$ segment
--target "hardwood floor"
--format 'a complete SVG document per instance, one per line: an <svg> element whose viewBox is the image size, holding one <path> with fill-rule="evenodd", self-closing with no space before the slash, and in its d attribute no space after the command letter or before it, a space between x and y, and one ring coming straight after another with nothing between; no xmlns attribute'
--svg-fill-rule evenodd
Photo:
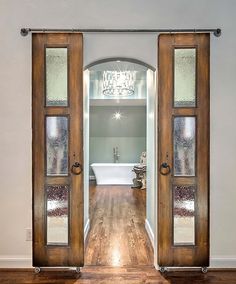
<svg viewBox="0 0 236 284"><path fill-rule="evenodd" d="M105 186L99 187L91 186L90 205L91 229L86 248L85 259L85 267L81 268L81 273L77 274L74 270L60 270L42 269L42 273L36 274L31 270L14 270L0 269L0 284L6 284L39 283L56 284L90 284L110 284L114 283L129 284L154 283L161 284L236 284L236 270L232 271L211 271L204 275L200 271L168 272L162 274L153 267L153 253L152 248L144 227L145 215L145 191L139 190L132 190L128 187L122 186Z"/></svg>
<svg viewBox="0 0 236 284"><path fill-rule="evenodd" d="M90 232L87 241L85 252L85 265L123 266L153 265L153 251L152 246L145 229L146 203L146 194L145 190L137 189L133 189L129 186L99 186L91 185L90 190Z"/></svg>
<svg viewBox="0 0 236 284"><path fill-rule="evenodd" d="M145 266L133 267L119 267L91 266L85 266L80 274L75 273L74 271L43 271L39 274L36 274L32 271L18 271L10 270L12 271L0 270L0 283L3 284L42 283L47 284L55 283L60 284L87 284L91 283L102 284L109 284L113 283L130 284L153 283L160 284L236 284L236 271L211 271L206 274L202 274L201 272L169 272L162 275L152 267Z"/></svg>

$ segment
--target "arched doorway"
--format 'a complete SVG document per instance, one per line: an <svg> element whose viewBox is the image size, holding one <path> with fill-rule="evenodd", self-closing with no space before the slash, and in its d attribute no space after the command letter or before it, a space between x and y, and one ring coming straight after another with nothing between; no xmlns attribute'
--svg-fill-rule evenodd
<svg viewBox="0 0 236 284"><path fill-rule="evenodd" d="M155 144L155 68L141 61L134 59L117 57L99 60L86 66L84 72L85 90L84 94L85 158L84 180L85 188L85 233L86 237L85 260L85 265L109 265L113 266L154 265L154 254L153 249L155 240L156 209L155 198L156 194L155 165L154 157L156 153ZM137 165L143 168L144 179L139 183L134 184L133 180L136 176L132 169ZM141 153L146 156L146 161L140 162Z"/></svg>

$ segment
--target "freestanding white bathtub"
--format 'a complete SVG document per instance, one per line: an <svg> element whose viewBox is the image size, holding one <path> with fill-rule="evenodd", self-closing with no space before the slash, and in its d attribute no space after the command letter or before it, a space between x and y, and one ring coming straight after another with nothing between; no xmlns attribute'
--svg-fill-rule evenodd
<svg viewBox="0 0 236 284"><path fill-rule="evenodd" d="M129 185L133 184L133 178L135 177L135 173L132 170L135 164L136 163L92 163L91 166L94 172L96 179L97 184L100 185Z"/></svg>

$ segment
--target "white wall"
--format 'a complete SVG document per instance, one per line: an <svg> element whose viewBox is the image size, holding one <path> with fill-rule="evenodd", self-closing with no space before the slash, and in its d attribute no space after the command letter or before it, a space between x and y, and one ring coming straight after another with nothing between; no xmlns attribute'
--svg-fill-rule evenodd
<svg viewBox="0 0 236 284"><path fill-rule="evenodd" d="M0 155L1 159L0 168L1 177L0 204L0 259L1 265L17 265L13 258L20 259L27 265L31 257L31 243L25 241L25 228L31 227L31 76L31 36L24 38L20 36L19 31L21 27L30 27L69 28L73 27L88 28L192 28L221 27L223 31L221 38L212 37L211 42L211 199L211 251L212 265L227 265L236 266L236 228L235 224L236 210L235 202L236 198L236 187L234 179L234 174L236 166L236 136L235 132L236 110L235 84L236 72L236 38L234 33L235 21L236 1L232 0L223 1L219 0L179 0L175 1L167 0L122 0L118 1L112 0L49 0L0 0L0 33L1 37L0 52L0 97L1 109L0 116L1 126ZM84 65L96 60L106 57L119 56L136 58L155 66L157 50L156 46L157 36L145 34L136 35L90 34L84 36Z"/></svg>
<svg viewBox="0 0 236 284"><path fill-rule="evenodd" d="M147 179L146 202L146 215L145 226L148 233L150 239L154 248L155 260L158 258L156 258L157 248L156 244L157 238L157 225L155 220L157 219L157 202L155 202L157 199L157 185L156 162L157 146L156 144L157 138L155 134L157 134L157 129L156 125L157 113L156 82L156 73L149 69L147 72L147 137L147 173Z"/></svg>
<svg viewBox="0 0 236 284"><path fill-rule="evenodd" d="M83 104L84 114L83 112L84 118L83 116L84 123L83 127L84 131L83 135L84 156L84 163L83 167L84 179L84 241L86 241L86 238L89 231L90 226L89 211L89 118L90 120L89 113L89 93L90 89L89 78L89 70L85 70L83 76L84 83L83 96L84 96L83 100L84 106Z"/></svg>

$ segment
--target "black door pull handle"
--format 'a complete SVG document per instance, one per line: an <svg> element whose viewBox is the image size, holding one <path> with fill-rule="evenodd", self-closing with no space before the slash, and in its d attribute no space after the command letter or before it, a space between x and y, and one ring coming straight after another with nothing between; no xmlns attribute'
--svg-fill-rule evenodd
<svg viewBox="0 0 236 284"><path fill-rule="evenodd" d="M171 171L170 166L165 162L163 162L160 167L160 173L163 175L168 175Z"/></svg>
<svg viewBox="0 0 236 284"><path fill-rule="evenodd" d="M82 165L78 162L76 162L72 165L71 170L72 174L76 175L80 175L81 174L83 170Z"/></svg>

